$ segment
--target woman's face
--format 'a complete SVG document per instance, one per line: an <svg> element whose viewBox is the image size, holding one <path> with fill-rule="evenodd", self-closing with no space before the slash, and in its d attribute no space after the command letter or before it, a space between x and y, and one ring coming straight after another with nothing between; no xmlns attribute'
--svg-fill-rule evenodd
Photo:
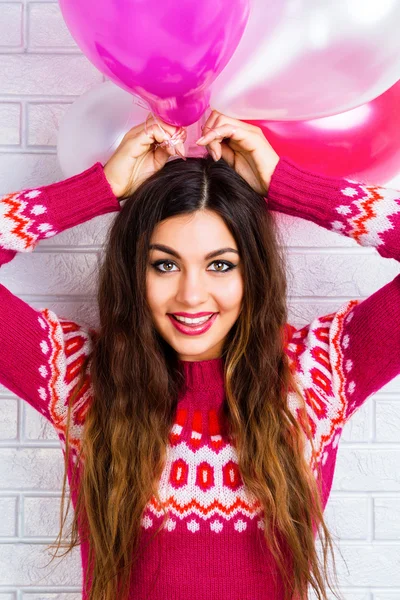
<svg viewBox="0 0 400 600"><path fill-rule="evenodd" d="M205 210L186 215L172 217L157 224L151 237L146 282L147 299L152 312L154 323L157 330L167 343L174 348L181 360L194 361L216 358L221 355L224 339L237 319L240 312L243 291L242 268L236 242L221 217L212 211ZM193 315L204 313L214 313L205 331L192 335L197 330L176 321L171 315L178 313L187 313ZM206 256L215 253L211 258Z"/></svg>

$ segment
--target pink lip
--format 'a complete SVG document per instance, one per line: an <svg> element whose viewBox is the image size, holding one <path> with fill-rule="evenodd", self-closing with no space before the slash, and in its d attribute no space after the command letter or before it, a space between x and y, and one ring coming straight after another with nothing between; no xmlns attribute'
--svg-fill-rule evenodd
<svg viewBox="0 0 400 600"><path fill-rule="evenodd" d="M172 315L168 314L168 316L176 329L181 333L188 335L199 335L205 333L212 325L216 319L219 313L214 313L212 317L207 321L203 324L197 327L193 327L187 326L185 324L178 321L174 319ZM211 312L207 314L212 314Z"/></svg>
<svg viewBox="0 0 400 600"><path fill-rule="evenodd" d="M203 312L195 313L179 312L175 312L177 313L172 313L173 315L191 318L199 318L205 316L207 316L213 314L212 312Z"/></svg>

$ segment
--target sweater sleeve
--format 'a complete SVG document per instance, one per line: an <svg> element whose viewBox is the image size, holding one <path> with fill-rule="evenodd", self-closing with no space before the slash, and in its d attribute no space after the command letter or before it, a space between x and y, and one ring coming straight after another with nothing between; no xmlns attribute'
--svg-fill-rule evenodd
<svg viewBox="0 0 400 600"><path fill-rule="evenodd" d="M66 399L75 386L79 369L84 359L90 352L93 331L84 328L69 320L59 318L50 310L35 310L0 284L0 383L26 401L42 414L60 430L67 410ZM0 197L0 278L2 264L8 263L19 252L31 252L41 239L47 238L99 215L120 210L120 206L105 176L101 163L96 163L86 171L60 182L34 189L28 189Z"/></svg>
<svg viewBox="0 0 400 600"><path fill-rule="evenodd" d="M291 341L288 347L295 369L302 380L310 401L316 411L324 412L327 406L319 400L321 396L334 394L339 401L340 411L333 416L346 422L369 396L400 374L400 274L365 300L352 300L346 303L335 313L318 318L297 332L293 327ZM400 261L400 191L358 183L344 179L326 177L308 172L286 159L281 159L272 177L267 202L269 209L310 220L327 229L352 238L362 246L374 246L381 256Z"/></svg>

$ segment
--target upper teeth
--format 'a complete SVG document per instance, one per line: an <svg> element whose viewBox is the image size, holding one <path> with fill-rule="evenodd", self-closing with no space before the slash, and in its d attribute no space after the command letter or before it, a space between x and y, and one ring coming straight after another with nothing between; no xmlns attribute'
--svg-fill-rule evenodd
<svg viewBox="0 0 400 600"><path fill-rule="evenodd" d="M203 323L209 319L212 315L204 316L206 317L194 318L190 318L174 315L176 319L182 322L190 324L199 324Z"/></svg>

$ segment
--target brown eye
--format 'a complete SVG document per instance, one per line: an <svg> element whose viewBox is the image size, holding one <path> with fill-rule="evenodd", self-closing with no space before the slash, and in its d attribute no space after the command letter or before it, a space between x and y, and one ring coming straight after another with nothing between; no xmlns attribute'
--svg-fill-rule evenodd
<svg viewBox="0 0 400 600"><path fill-rule="evenodd" d="M226 265L220 261L217 262L213 264L216 264L222 266L222 267ZM218 270L220 270L219 268Z"/></svg>
<svg viewBox="0 0 400 600"><path fill-rule="evenodd" d="M233 264L227 261L220 261L216 260L218 261L213 261L212 265L222 265L222 267L227 267L227 268L223 270L221 269L214 269L215 272L220 273L225 273L232 270L236 265Z"/></svg>
<svg viewBox="0 0 400 600"><path fill-rule="evenodd" d="M163 260L165 261L157 261L154 263L152 263L152 267L158 272L161 273L174 272L170 269L158 268L162 265L164 268L164 265L170 265L174 266L174 263L171 261L167 261Z"/></svg>

